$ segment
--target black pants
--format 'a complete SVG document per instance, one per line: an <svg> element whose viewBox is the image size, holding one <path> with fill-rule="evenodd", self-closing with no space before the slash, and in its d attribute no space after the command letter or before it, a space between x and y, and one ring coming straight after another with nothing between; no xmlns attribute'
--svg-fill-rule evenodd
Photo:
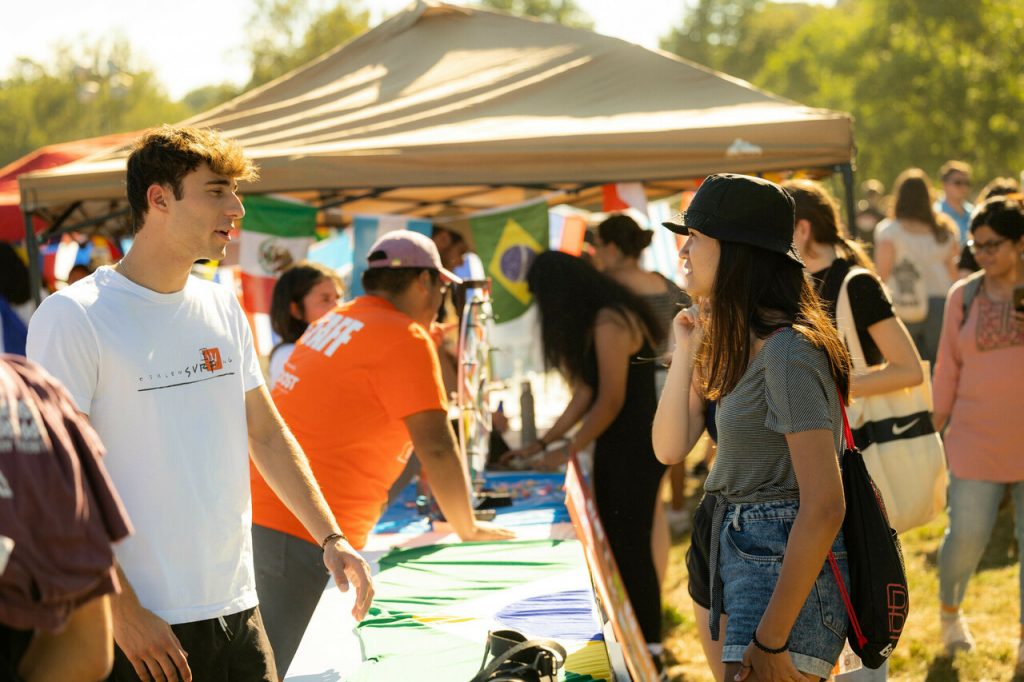
<svg viewBox="0 0 1024 682"><path fill-rule="evenodd" d="M258 606L235 614L207 620L171 625L172 630L188 655L187 660L194 682L278 682L278 677L273 655L263 625ZM132 665L122 651L116 645L113 670L107 682L135 682L139 679Z"/></svg>
<svg viewBox="0 0 1024 682"><path fill-rule="evenodd" d="M599 517L605 530L611 550L638 621L647 643L661 643L661 621L662 623L660 588L652 553L651 543L654 512L661 481L666 467L659 462L650 447L637 451L635 444L618 445L601 441L596 445L594 457L594 488Z"/></svg>

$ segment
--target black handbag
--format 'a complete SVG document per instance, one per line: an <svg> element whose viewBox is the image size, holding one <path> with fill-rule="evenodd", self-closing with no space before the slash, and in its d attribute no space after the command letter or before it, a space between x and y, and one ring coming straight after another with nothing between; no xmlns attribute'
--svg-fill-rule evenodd
<svg viewBox="0 0 1024 682"><path fill-rule="evenodd" d="M834 555L830 550L828 560L843 598L850 623L848 638L851 647L867 668L876 669L883 665L895 648L909 614L909 595L902 551L896 531L890 526L881 495L868 472L861 454L856 448L841 395L840 404L844 425L844 449L841 464L846 511L843 527L850 577L850 589L848 593Z"/></svg>

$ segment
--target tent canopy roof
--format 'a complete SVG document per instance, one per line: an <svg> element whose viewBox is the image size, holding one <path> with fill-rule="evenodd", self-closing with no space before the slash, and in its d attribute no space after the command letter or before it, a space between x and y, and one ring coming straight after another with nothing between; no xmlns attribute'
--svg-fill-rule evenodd
<svg viewBox="0 0 1024 682"><path fill-rule="evenodd" d="M183 123L213 127L240 141L261 169L261 180L243 187L244 192L309 192L341 202L376 201L388 212L435 213L434 202L459 204L460 198L493 195L491 206L522 198L523 188L568 189L605 182L648 181L671 187L674 180L698 178L715 171L753 172L803 168L827 168L850 161L853 145L851 119L847 114L802 106L757 89L744 82L669 55L595 33L492 12L420 0L373 29L291 73ZM126 148L20 178L23 205L29 210L50 209L79 200L122 198ZM387 195L403 191L411 192L388 210Z"/></svg>
<svg viewBox="0 0 1024 682"><path fill-rule="evenodd" d="M61 166L102 151L128 143L134 138L138 136L138 132L131 132L47 145L8 164L0 169L0 242L19 242L24 236L24 220L21 210L18 177L23 174ZM37 232L44 228L46 224L38 223Z"/></svg>

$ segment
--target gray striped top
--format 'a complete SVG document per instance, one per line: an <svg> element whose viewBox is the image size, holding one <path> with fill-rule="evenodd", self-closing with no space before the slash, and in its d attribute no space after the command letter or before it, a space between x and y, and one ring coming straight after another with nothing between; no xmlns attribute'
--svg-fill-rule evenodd
<svg viewBox="0 0 1024 682"><path fill-rule="evenodd" d="M752 361L736 387L719 401L716 416L719 437L716 461L705 483L706 492L722 496L730 502L756 502L799 498L799 492L784 434L821 429L832 429L837 453L841 445L842 419L836 385L831 375L826 354L798 332L788 327L770 337Z"/></svg>

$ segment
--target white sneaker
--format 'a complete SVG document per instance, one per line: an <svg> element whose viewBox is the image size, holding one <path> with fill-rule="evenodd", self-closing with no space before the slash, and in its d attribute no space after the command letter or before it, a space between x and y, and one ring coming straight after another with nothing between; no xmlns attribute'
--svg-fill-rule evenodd
<svg viewBox="0 0 1024 682"><path fill-rule="evenodd" d="M690 530L691 526L691 519L688 510L684 509L675 510L670 508L666 510L666 518L671 531L675 534L681 534Z"/></svg>
<svg viewBox="0 0 1024 682"><path fill-rule="evenodd" d="M959 612L954 617L947 617L944 613L940 618L942 638L944 646L948 654L952 655L959 651L970 651L974 646L974 641L967 624Z"/></svg>

